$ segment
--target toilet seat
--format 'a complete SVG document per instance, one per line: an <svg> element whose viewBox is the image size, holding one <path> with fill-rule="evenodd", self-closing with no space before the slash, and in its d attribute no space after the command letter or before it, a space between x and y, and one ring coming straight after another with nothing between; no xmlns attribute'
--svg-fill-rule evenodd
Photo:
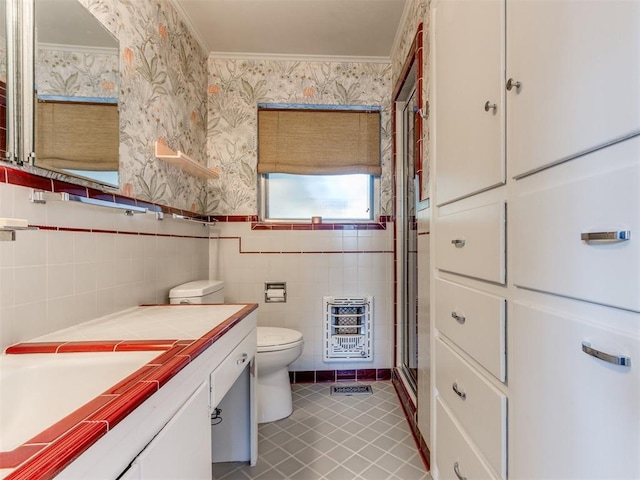
<svg viewBox="0 0 640 480"><path fill-rule="evenodd" d="M296 347L303 343L303 336L301 332L290 329L278 327L257 327L257 352L267 352L283 350Z"/></svg>

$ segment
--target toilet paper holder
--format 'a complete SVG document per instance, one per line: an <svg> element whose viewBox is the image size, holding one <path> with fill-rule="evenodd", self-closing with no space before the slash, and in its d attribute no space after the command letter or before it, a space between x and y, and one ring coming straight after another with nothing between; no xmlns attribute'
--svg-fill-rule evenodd
<svg viewBox="0 0 640 480"><path fill-rule="evenodd" d="M282 303L286 302L286 282L265 282L265 303Z"/></svg>

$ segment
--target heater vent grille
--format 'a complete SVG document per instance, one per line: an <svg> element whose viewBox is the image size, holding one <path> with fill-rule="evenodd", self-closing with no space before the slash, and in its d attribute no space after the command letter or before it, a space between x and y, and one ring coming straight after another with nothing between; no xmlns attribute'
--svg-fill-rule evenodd
<svg viewBox="0 0 640 480"><path fill-rule="evenodd" d="M325 315L324 330L324 361L330 362L343 360L358 361L372 361L372 315L373 297L369 296L345 297L334 297L324 296L323 301Z"/></svg>

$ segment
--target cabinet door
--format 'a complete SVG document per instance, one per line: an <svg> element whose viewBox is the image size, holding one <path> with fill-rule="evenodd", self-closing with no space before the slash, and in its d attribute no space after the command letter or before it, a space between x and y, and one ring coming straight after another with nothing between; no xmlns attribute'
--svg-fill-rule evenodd
<svg viewBox="0 0 640 480"><path fill-rule="evenodd" d="M169 480L182 479L198 480L211 479L212 472L211 465L211 429L208 408L209 393L207 383L203 383L140 454L133 463L132 467L138 467L140 480L158 480L165 479Z"/></svg>
<svg viewBox="0 0 640 480"><path fill-rule="evenodd" d="M640 478L640 341L637 334L631 335L594 323L585 315L579 316L515 302L508 329L509 341L509 478L553 479L636 479ZM630 357L630 366L615 365L583 352L583 341L608 354ZM594 321L615 320L616 309L600 309L593 313Z"/></svg>
<svg viewBox="0 0 640 480"><path fill-rule="evenodd" d="M437 205L443 204L505 183L503 127L504 119L503 97L504 1L496 0L440 0L435 11L435 132Z"/></svg>
<svg viewBox="0 0 640 480"><path fill-rule="evenodd" d="M507 65L506 76L520 83L520 88L512 88L507 94L507 152L510 174L517 176L572 157L631 134L640 130L640 2L623 0L559 1L516 1L509 1L507 12Z"/></svg>

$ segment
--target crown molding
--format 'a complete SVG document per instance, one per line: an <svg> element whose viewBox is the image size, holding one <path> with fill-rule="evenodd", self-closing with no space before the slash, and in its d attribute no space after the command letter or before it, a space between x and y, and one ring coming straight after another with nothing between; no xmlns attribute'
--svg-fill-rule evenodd
<svg viewBox="0 0 640 480"><path fill-rule="evenodd" d="M397 54L397 50L401 41L405 26L406 26L408 21L410 12L414 2L410 0L406 0L402 15L396 31L390 54L391 58L392 57Z"/></svg>
<svg viewBox="0 0 640 480"><path fill-rule="evenodd" d="M286 54L267 54L257 53L235 52L209 52L209 59L227 59L250 60L275 60L294 61L317 62L354 63L365 63L386 64L390 64L390 57L374 56L342 56L336 55L332 56L318 55Z"/></svg>
<svg viewBox="0 0 640 480"><path fill-rule="evenodd" d="M73 53L96 54L112 56L118 56L119 49L115 47L111 48L107 47L96 47L77 45L46 43L40 43L37 44L37 50L42 50L61 51Z"/></svg>

